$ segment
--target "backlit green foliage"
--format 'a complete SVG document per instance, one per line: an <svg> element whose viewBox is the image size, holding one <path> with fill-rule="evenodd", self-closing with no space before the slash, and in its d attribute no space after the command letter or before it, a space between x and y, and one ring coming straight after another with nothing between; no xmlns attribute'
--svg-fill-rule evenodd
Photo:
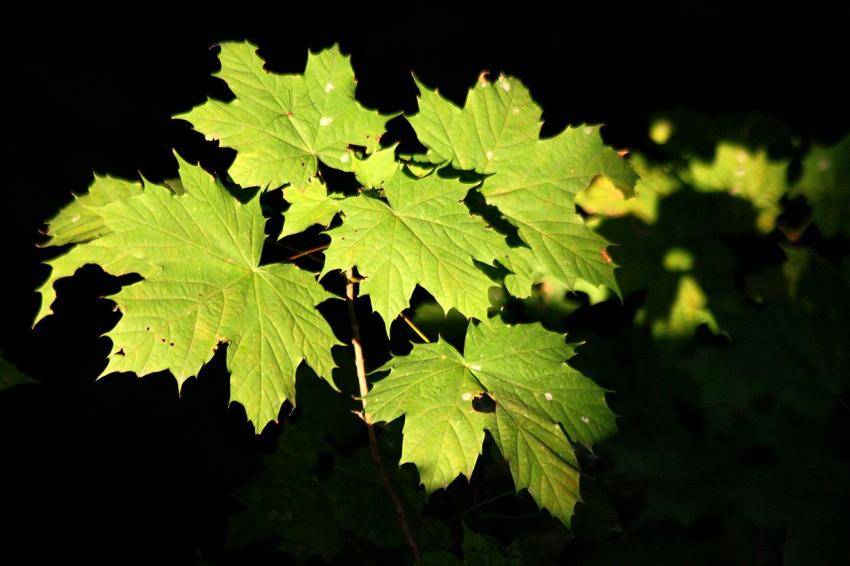
<svg viewBox="0 0 850 566"><path fill-rule="evenodd" d="M615 431L603 391L565 363L573 354L561 335L538 326L506 325L490 297L501 288L520 297L531 295L534 285L549 280L568 288L617 288L605 242L575 213L575 196L601 174L629 195L636 179L629 165L601 142L598 126L573 127L550 139L539 139L541 111L519 80L503 77L492 83L481 79L462 110L421 85L420 111L409 120L429 153L398 160L395 146L379 147L388 117L362 107L354 97L355 79L347 59L336 47L310 56L303 76L268 73L250 43L234 43L221 46L221 77L236 97L228 102L211 100L180 116L208 138L238 152L228 174L241 188L260 187L258 195L230 186L179 158L179 191L157 185L102 179L49 223L50 245L76 244L51 262L51 276L42 288L43 306L37 318L50 314L54 282L89 263L115 275L138 273L143 279L112 296L123 316L107 335L114 343L105 373L124 370L142 375L167 369L181 382L197 373L221 343L226 343L232 400L242 404L257 430L276 418L282 402L296 400L295 370L303 362L332 384L334 331L315 307L332 296L319 281L327 273L357 269L361 295L368 296L387 329L409 304L417 287L429 293L444 310L453 309L472 320L463 354L444 343L417 346L411 355L390 361L393 371L366 399L368 419L385 422L407 414L402 461L414 462L428 491L445 487L460 473L470 477L488 430L509 464L518 489L527 488L536 501L567 525L579 496L579 468L571 441L589 447ZM317 225L331 236L319 275L287 263L264 263L260 257L267 234L259 195L281 188L290 207L284 214L281 239ZM353 174L361 189L349 197L326 181L322 166ZM508 220L502 232L492 225L473 195ZM485 392L496 407L491 414L474 407L473 398ZM390 393L396 382L411 395ZM521 241L508 243L514 228Z"/></svg>
<svg viewBox="0 0 850 566"><path fill-rule="evenodd" d="M213 366L229 371L229 399L246 409L231 408L249 433L280 419L263 434L264 462L233 495L241 508L226 518L225 564L264 546L304 562L397 559L406 541L367 448L363 419L376 426L379 447L426 564L497 563L552 564L578 557L588 563L719 563L737 551L743 562L842 563L850 540L842 519L850 503L846 441L850 339L847 243L849 138L823 146L788 137L778 151L735 121L729 136L717 121L676 116L656 121L642 147L624 159L603 144L598 126L575 126L542 140L540 109L517 78L481 76L460 107L419 82L418 110L405 117L378 114L357 102L353 70L337 48L310 55L303 75L268 73L251 44L223 44L220 76L236 97L230 101L211 100L180 116L213 144L235 151L233 165L214 174L177 156L177 178L161 184L101 177L49 222L47 245L55 248L36 321L53 314L57 282L92 264L124 279L112 299L121 318L105 335L112 344L104 374L170 372L183 390L182 408L205 380L191 380L224 347ZM360 296L355 302L372 390L362 399L354 395L354 367L343 287L343 272L355 276ZM12 403L35 388L17 367L0 359L0 389ZM408 120L417 140L389 139L389 119Z"/></svg>

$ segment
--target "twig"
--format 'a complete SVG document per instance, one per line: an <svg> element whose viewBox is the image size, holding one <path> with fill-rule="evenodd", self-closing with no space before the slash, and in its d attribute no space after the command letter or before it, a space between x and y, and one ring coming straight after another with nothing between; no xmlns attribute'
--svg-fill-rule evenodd
<svg viewBox="0 0 850 566"><path fill-rule="evenodd" d="M395 509L397 522L404 536L416 563L420 562L421 556L416 542L411 533L403 506L390 481L383 464L378 447L374 425L366 420L365 411L365 398L368 392L368 383L366 377L365 362L359 333L359 329L354 306L354 302L357 296L357 282L353 273L353 269L349 269L346 273L347 280L346 291L348 311L352 334L351 342L355 352L355 364L361 400L363 408L363 419L366 424L368 433L370 454L382 480L385 490Z"/></svg>
<svg viewBox="0 0 850 566"><path fill-rule="evenodd" d="M295 260L305 256L308 256L318 252L326 250L329 246L329 244L325 244L323 245L317 246L297 253L293 255L288 258L290 260Z"/></svg>
<svg viewBox="0 0 850 566"><path fill-rule="evenodd" d="M483 514L478 517L481 519L493 519L508 520L529 519L533 518L540 517L540 512L536 513L532 513L523 515L515 515L493 514Z"/></svg>
<svg viewBox="0 0 850 566"><path fill-rule="evenodd" d="M432 342L414 322L407 316L402 312L400 316L408 325L424 342L428 343Z"/></svg>
<svg viewBox="0 0 850 566"><path fill-rule="evenodd" d="M516 495L516 490L514 489L509 490L489 498L459 513L448 522L452 523L460 519L466 515L475 511L493 502L511 495Z"/></svg>

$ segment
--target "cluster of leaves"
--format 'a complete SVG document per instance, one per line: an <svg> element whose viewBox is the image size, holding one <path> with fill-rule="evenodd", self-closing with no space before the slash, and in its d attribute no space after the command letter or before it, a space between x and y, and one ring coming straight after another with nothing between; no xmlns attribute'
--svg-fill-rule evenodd
<svg viewBox="0 0 850 566"><path fill-rule="evenodd" d="M362 401L367 422L387 422L406 416L401 461L414 463L428 492L446 487L460 475L471 476L488 431L511 470L517 490L526 489L538 503L567 525L579 496L579 467L574 446L589 448L614 432L614 417L605 403L605 391L567 364L574 352L562 335L535 324L507 324L490 298L494 291L521 298L531 295L536 285L549 281L571 288L583 285L617 287L606 241L590 229L575 211L575 196L601 174L629 195L637 178L628 164L602 142L598 127L569 128L553 138L539 139L541 111L519 80L502 76L492 83L483 75L461 108L420 84L419 112L407 119L427 152L397 155L398 145L381 145L388 117L362 107L355 98L355 78L348 61L336 48L310 55L303 76L268 73L250 43L222 44L219 74L235 96L231 101L210 100L179 117L207 137L237 152L230 168L216 177L178 157L178 179L164 185L101 178L49 223L50 246L73 246L50 261L51 275L41 288L43 299L36 321L49 314L55 297L54 283L93 263L112 275L138 274L142 278L112 296L122 317L107 334L113 345L104 373L131 372L142 375L168 370L182 384L210 360L220 344L226 343L231 399L241 404L258 431L277 418L283 402L296 402L295 375L302 363L335 388L333 348L341 342L317 306L334 302L333 287L341 272L354 281L388 331L419 289L441 306L471 320L463 342L417 345L408 356L395 358L376 370L382 378ZM268 261L263 250L287 245L281 240L311 231L329 236L317 274L288 261ZM279 233L265 217L261 198L281 189L288 204ZM357 182L353 192L331 181L340 171ZM486 411L475 404L484 399L494 404Z"/></svg>
<svg viewBox="0 0 850 566"><path fill-rule="evenodd" d="M232 165L216 177L180 159L180 180L161 185L102 178L50 222L51 245L75 245L52 261L39 318L49 315L56 281L93 262L112 274L138 273L143 278L112 295L122 317L107 335L114 343L105 373L170 371L183 386L225 343L231 400L240 403L255 427L280 432L260 471L236 493L240 502L215 563L257 563L257 556L343 562L409 559L391 504L369 458L354 393L354 368L339 272L353 273L364 296L355 304L374 386L365 399L365 418L381 426L380 448L425 563L551 564L563 559L586 564L637 563L840 563L850 552L842 514L850 503L850 462L845 435L850 429L849 337L850 239L850 136L827 146L802 144L784 127L756 118L723 121L676 113L657 121L626 162L602 144L597 128L570 128L550 139L539 139L540 110L517 79L479 80L461 108L420 84L419 113L400 119L366 110L354 99L355 81L347 60L334 49L310 56L303 76L266 73L250 45L223 45L220 74L236 98L228 102L212 100L182 116L207 137L237 151ZM408 120L418 140L387 144L387 120ZM4 364L0 369L4 386L28 379ZM585 341L577 356L563 336ZM604 402L607 389L618 423ZM561 522L539 513L540 504Z"/></svg>

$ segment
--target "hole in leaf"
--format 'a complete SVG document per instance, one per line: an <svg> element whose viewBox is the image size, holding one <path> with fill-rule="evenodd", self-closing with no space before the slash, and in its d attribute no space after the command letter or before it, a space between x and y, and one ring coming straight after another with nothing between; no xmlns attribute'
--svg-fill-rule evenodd
<svg viewBox="0 0 850 566"><path fill-rule="evenodd" d="M496 401L485 392L473 398L472 403L473 410L482 413L493 413L496 409Z"/></svg>
<svg viewBox="0 0 850 566"><path fill-rule="evenodd" d="M512 247L528 247L526 243L519 237L518 228L507 220L498 208L487 203L483 195L477 190L470 190L465 197L463 201L470 212L481 217L487 224L488 228L492 229L506 236L508 244Z"/></svg>

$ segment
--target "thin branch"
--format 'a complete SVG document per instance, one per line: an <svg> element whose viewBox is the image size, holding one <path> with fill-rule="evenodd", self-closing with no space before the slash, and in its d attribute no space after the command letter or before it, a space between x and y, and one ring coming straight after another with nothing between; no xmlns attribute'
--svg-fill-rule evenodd
<svg viewBox="0 0 850 566"><path fill-rule="evenodd" d="M473 512L493 502L511 495L516 495L516 490L514 489L509 490L489 498L469 508L458 514L448 522L452 523Z"/></svg>
<svg viewBox="0 0 850 566"><path fill-rule="evenodd" d="M355 537L349 533L343 533L347 541L357 552L360 556L364 563L372 565L374 563L364 552L359 546L356 542Z"/></svg>
<svg viewBox="0 0 850 566"><path fill-rule="evenodd" d="M421 556L416 542L410 530L402 504L391 483L382 461L378 447L374 425L366 420L365 409L365 398L368 392L368 383L366 378L365 363L360 337L359 329L354 306L354 302L357 296L357 281L354 276L352 268L345 273L348 281L346 287L347 304L352 334L351 342L355 352L355 364L361 400L363 407L362 417L367 426L370 454L382 480L385 490L395 509L397 522L404 536L416 563L420 562Z"/></svg>
<svg viewBox="0 0 850 566"><path fill-rule="evenodd" d="M309 256L317 252L326 250L329 246L329 244L325 244L323 245L317 246L297 253L293 255L288 258L290 260L295 260L305 256Z"/></svg>
<svg viewBox="0 0 850 566"><path fill-rule="evenodd" d="M432 342L414 322L407 316L402 312L400 316L408 325L424 342L428 343Z"/></svg>
<svg viewBox="0 0 850 566"><path fill-rule="evenodd" d="M359 325L356 316L354 303L357 296L357 284L351 268L346 272L347 282L346 289L347 305L352 335L351 343L354 349L355 357L355 364L358 381L360 397L363 401L365 410L365 398L368 393L368 383L366 377L365 364L365 360L362 348L359 330Z"/></svg>
<svg viewBox="0 0 850 566"><path fill-rule="evenodd" d="M478 517L481 519L496 519L507 520L530 519L540 517L540 512L536 513L533 513L521 515L515 515L493 514L483 514Z"/></svg>

